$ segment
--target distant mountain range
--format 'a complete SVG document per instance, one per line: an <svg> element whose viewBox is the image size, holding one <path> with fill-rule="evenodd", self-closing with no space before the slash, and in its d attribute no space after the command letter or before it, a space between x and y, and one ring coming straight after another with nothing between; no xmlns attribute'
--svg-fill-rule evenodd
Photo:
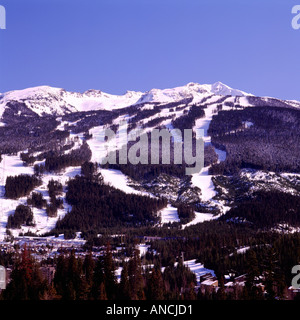
<svg viewBox="0 0 300 320"><path fill-rule="evenodd" d="M8 103L13 101L22 102L31 110L39 115L52 114L62 115L66 113L79 111L106 110L121 109L133 105L137 105L147 103L163 103L178 102L183 100L190 99L194 103L201 101L205 97L213 95L232 96L249 96L251 95L240 90L233 89L219 81L213 84L204 84L190 83L184 86L168 89L153 89L144 93L142 92L128 91L123 95L113 95L97 90L89 90L83 93L69 92L63 89L46 86L42 86L21 90L11 91L0 95L0 117L3 113Z"/></svg>

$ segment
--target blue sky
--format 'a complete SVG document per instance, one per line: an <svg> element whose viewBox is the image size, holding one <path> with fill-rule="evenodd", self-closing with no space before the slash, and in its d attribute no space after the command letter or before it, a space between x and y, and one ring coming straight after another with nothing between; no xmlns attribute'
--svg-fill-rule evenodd
<svg viewBox="0 0 300 320"><path fill-rule="evenodd" d="M232 87L261 96L271 96L287 99L300 99L299 79L300 75L300 31L293 30L291 26L292 15L291 10L300 1L280 0L116 0L0 0L0 5L5 6L7 14L7 30L0 30L0 92L42 85L61 87L67 90L83 92L88 89L97 89L114 94L123 94L127 90L146 91L152 88L168 88L183 85L189 82L210 83L220 81Z"/></svg>

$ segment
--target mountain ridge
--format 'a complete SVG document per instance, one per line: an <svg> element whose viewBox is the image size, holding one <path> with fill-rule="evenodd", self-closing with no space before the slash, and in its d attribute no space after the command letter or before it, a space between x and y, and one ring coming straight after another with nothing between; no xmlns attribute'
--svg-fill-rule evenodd
<svg viewBox="0 0 300 320"><path fill-rule="evenodd" d="M20 90L15 90L0 94L0 118L1 118L8 103L13 101L24 102L27 107L40 116L54 113L58 115L63 115L67 113L80 111L109 110L119 109L134 105L149 103L171 103L186 99L192 99L193 104L210 95L231 96L254 96L241 90L233 89L219 81L213 84L200 84L191 82L183 86L165 89L152 89L146 92L134 91L128 91L122 95L115 95L104 92L100 90L90 89L82 93L67 91L64 89L44 85Z"/></svg>

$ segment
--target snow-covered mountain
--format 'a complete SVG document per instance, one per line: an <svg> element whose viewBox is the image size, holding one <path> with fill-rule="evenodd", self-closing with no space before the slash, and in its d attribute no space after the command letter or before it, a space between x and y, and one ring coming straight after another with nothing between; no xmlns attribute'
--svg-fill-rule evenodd
<svg viewBox="0 0 300 320"><path fill-rule="evenodd" d="M22 90L10 91L0 96L0 116L2 115L9 102L16 101L25 103L25 106L40 116L47 114L53 114L62 115L67 113L79 111L102 110L110 110L125 107L134 103L141 97L142 93L130 91L121 96L113 95L102 92L98 90L89 90L83 93L69 92L63 89L46 86L40 86Z"/></svg>
<svg viewBox="0 0 300 320"><path fill-rule="evenodd" d="M144 93L142 92L128 91L123 95L113 95L97 90L89 90L83 93L73 92L69 92L63 89L46 86L41 86L20 90L11 91L0 95L0 119L10 102L22 102L29 109L40 116L50 114L62 115L68 113L79 111L104 110L110 110L124 108L133 105L148 103L165 103L176 102L188 99L195 103L200 101L204 98L211 95L232 96L250 96L250 94L239 90L233 89L219 81L213 84L205 84L189 83L184 86L168 89L153 89Z"/></svg>
<svg viewBox="0 0 300 320"><path fill-rule="evenodd" d="M251 94L238 90L230 88L230 87L220 82L217 82L213 84L200 84L191 82L184 86L174 88L170 89L162 89L164 90L157 89L153 89L143 94L139 101L136 103L164 103L177 102L181 100L192 98L194 103L201 101L205 97L213 95L230 96L251 96Z"/></svg>
<svg viewBox="0 0 300 320"><path fill-rule="evenodd" d="M128 91L123 95L113 95L97 90L89 90L82 93L67 91L63 89L44 86L6 92L0 96L0 241L6 237L6 227L8 218L15 210L18 205L25 205L33 192L42 194L47 203L51 201L48 189L48 182L52 179L61 183L63 187L63 206L57 209L57 214L53 216L47 212L47 208L39 208L32 206L35 226L22 225L9 231L15 236L29 231L39 235L51 232L59 220L66 216L71 209L71 205L66 202L67 182L81 174L81 166L86 160L97 164L110 152L122 147L122 141L115 141L118 145L103 140L103 129L108 128L113 130L124 121L128 121L128 133L137 127L149 134L155 128L203 130L205 150L204 159L205 167L190 177L182 176L180 167L156 167L153 175L151 167L143 166L137 167L107 166L99 169L105 183L126 194L145 195L152 197L163 197L168 200L168 205L157 213L163 223L176 222L180 221L176 205L180 203L195 206L195 218L188 222L184 220L184 226L214 219L226 213L234 205L236 200L247 199L258 191L267 190L299 194L299 142L295 137L299 136L299 115L300 103L268 97L257 97L243 91L231 88L220 82L212 84L189 83L183 86L167 89L155 89L145 92ZM26 195L18 198L10 198L5 195L7 177L35 173L41 176L42 182ZM252 171L252 167L264 168L268 165L274 172ZM285 170L284 174L275 172L281 166ZM224 168L235 176L223 175ZM278 125L282 135L277 135ZM245 167L245 163L250 165L250 171ZM247 171L233 171L238 169Z"/></svg>

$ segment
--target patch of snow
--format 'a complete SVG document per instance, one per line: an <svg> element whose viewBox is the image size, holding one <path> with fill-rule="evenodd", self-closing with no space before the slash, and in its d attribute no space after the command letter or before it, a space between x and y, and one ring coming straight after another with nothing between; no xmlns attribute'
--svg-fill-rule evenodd
<svg viewBox="0 0 300 320"><path fill-rule="evenodd" d="M209 269L205 268L203 264L199 263L196 262L196 259L194 259L190 260L184 261L184 265L190 269L190 271L194 273L196 277L197 285L200 285L200 278L201 276L209 273L213 276L215 277L216 276L214 270ZM163 266L161 270L163 273L165 269ZM174 264L175 268L178 264L178 262L177 262Z"/></svg>
<svg viewBox="0 0 300 320"><path fill-rule="evenodd" d="M196 262L196 259L192 259L194 260L184 261L184 265L190 269L196 276L197 284L200 284L200 276L209 273L213 276L215 277L215 273L214 270L209 269L205 268L203 264L199 263Z"/></svg>
<svg viewBox="0 0 300 320"><path fill-rule="evenodd" d="M192 184L200 189L202 193L202 197L201 197L203 201L209 201L214 197L215 197L217 193L215 190L215 188L212 180L212 176L208 174L209 167L204 167L201 172L192 175Z"/></svg>
<svg viewBox="0 0 300 320"><path fill-rule="evenodd" d="M148 193L144 193L133 188L128 185L129 181L129 178L120 171L119 170L111 169L101 169L100 171L103 177L105 183L110 185L126 193L136 194L143 195L141 194L148 195L150 195Z"/></svg>
<svg viewBox="0 0 300 320"><path fill-rule="evenodd" d="M137 248L139 251L139 253L141 257L146 255L146 254L150 247L150 245L143 244L139 244L138 243Z"/></svg>
<svg viewBox="0 0 300 320"><path fill-rule="evenodd" d="M191 221L188 223L184 225L182 225L182 229L186 229L185 228L190 226L193 225L200 223L218 218L218 216L214 216L213 214L205 213L195 212L195 218Z"/></svg>
<svg viewBox="0 0 300 320"><path fill-rule="evenodd" d="M178 216L177 208L173 207L169 204L168 204L166 208L165 208L160 211L161 221L162 224L177 222L180 222L180 220Z"/></svg>
<svg viewBox="0 0 300 320"><path fill-rule="evenodd" d="M215 147L214 149L215 151L218 156L218 162L221 162L226 160L227 153L225 152L227 151L224 151Z"/></svg>

